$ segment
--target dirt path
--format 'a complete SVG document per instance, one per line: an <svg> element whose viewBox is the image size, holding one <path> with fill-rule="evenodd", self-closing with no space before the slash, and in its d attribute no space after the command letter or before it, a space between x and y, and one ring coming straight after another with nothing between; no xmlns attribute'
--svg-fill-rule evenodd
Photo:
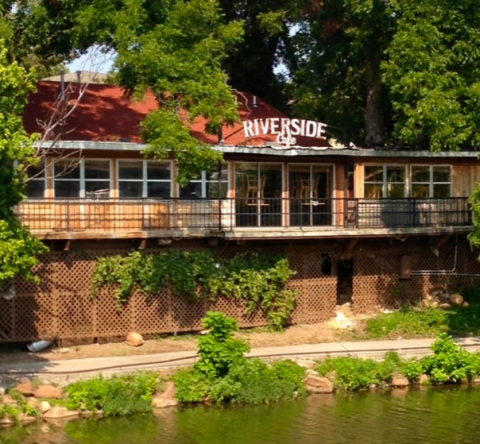
<svg viewBox="0 0 480 444"><path fill-rule="evenodd" d="M28 352L25 344L13 345L0 344L0 363L13 363L32 362L42 360L52 361L95 357L143 355L167 352L197 350L197 340L195 335L179 335L181 336L148 340L140 347L134 348L123 342L101 344L81 345L59 348L51 348L44 352L35 354ZM252 348L257 347L268 347L329 342L352 339L356 336L353 331L337 330L326 322L314 324L291 326L283 332L269 332L263 329L239 332L237 336L246 340Z"/></svg>

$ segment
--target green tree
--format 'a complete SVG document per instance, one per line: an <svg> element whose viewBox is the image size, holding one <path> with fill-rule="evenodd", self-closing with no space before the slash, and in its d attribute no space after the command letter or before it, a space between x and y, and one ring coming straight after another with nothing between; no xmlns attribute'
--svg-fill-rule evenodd
<svg viewBox="0 0 480 444"><path fill-rule="evenodd" d="M387 50L387 57L383 64L385 82L389 88L392 106L395 113L395 138L411 146L436 150L479 147L480 138L480 48L480 11L475 0L424 0L420 2L412 0L392 0L390 6L395 15L397 26L397 30Z"/></svg>
<svg viewBox="0 0 480 444"><path fill-rule="evenodd" d="M37 255L45 251L46 247L23 227L15 216L14 207L22 201L25 184L25 167L36 163L34 144L36 138L26 134L22 122L23 109L28 97L28 93L34 89L33 76L16 63L9 63L7 59L7 52L4 42L0 39L0 284L19 275L27 279L35 279L31 269L37 262Z"/></svg>

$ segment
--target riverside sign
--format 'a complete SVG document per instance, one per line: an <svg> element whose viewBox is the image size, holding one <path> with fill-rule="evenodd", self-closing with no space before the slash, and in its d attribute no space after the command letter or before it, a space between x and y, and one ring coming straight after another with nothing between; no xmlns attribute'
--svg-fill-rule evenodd
<svg viewBox="0 0 480 444"><path fill-rule="evenodd" d="M247 120L243 122L244 134L246 138L262 135L277 135L276 141L280 144L288 146L297 144L295 136L299 136L311 138L315 138L325 140L326 136L325 132L328 125L310 120L297 119L279 118L268 118L264 119Z"/></svg>

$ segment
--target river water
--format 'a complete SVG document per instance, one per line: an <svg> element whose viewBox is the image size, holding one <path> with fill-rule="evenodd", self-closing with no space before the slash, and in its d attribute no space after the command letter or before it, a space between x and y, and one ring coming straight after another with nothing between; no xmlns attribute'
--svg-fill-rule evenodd
<svg viewBox="0 0 480 444"><path fill-rule="evenodd" d="M0 443L59 444L282 444L480 444L480 388L464 386L422 389L366 392L360 393L310 396L304 399L265 406L192 407L163 409L155 414L142 415L126 418L110 418L98 420L75 420L62 425L48 425L44 423L31 426L0 431Z"/></svg>

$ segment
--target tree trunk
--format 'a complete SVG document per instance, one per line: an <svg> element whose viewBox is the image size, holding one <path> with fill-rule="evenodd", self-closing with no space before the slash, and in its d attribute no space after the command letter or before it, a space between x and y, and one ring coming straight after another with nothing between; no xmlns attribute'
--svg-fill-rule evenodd
<svg viewBox="0 0 480 444"><path fill-rule="evenodd" d="M366 65L366 72L367 94L364 114L365 130L365 144L367 147L374 146L383 146L385 142L383 101L382 99L383 91L383 87L381 79L381 74L379 64L372 59L368 59Z"/></svg>

